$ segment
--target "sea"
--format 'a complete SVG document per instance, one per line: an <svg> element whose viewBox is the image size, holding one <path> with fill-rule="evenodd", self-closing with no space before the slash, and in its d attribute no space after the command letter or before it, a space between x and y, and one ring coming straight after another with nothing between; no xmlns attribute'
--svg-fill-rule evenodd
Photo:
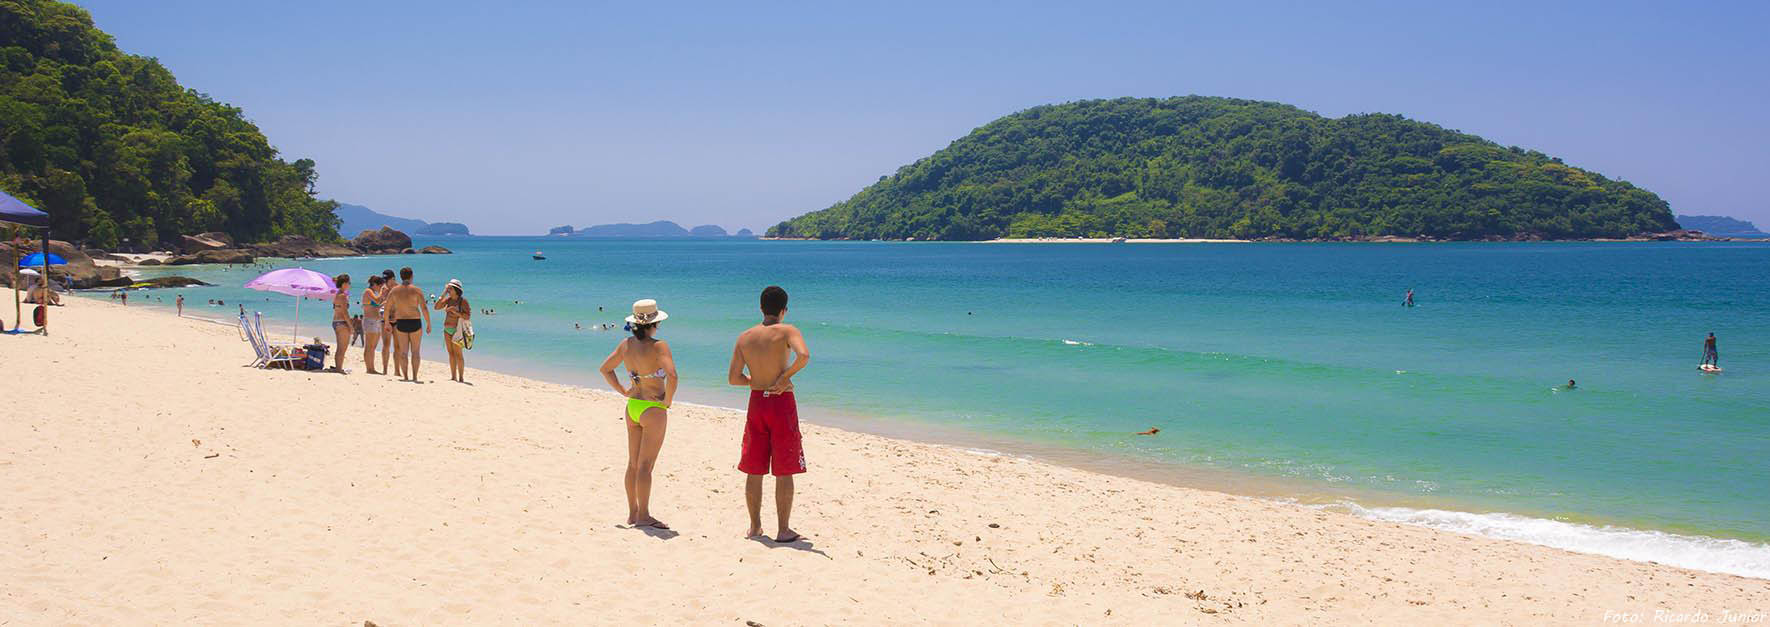
<svg viewBox="0 0 1770 627"><path fill-rule="evenodd" d="M256 268L209 266L142 268L141 276L180 274L219 286L137 291L129 304L168 308L181 292L189 313L231 322L242 304L287 332L327 336L328 305L306 300L296 328L294 298L240 287L268 267L301 266L362 281L371 273L410 266L427 292L458 278L478 316L470 365L572 385L602 387L595 368L624 335L619 327L633 300L653 297L670 316L660 329L679 360L682 401L740 408L745 396L725 383L733 337L759 320L759 290L779 284L791 294L787 320L805 330L813 358L796 382L803 420L955 446L983 455L1016 455L1139 478L1270 498L1367 517L1717 572L1770 578L1770 243L1109 244L627 240L473 237L424 239L455 254L266 261ZM1700 373L1703 339L1716 334L1723 373ZM811 440L806 453L815 472L820 447ZM442 359L439 334L426 347Z"/></svg>

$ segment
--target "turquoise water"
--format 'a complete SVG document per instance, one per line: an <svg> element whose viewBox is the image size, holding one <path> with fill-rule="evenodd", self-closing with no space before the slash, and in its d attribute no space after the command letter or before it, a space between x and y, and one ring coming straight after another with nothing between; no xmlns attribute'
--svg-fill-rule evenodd
<svg viewBox="0 0 1770 627"><path fill-rule="evenodd" d="M622 334L572 329L617 320L635 298L656 298L672 316L662 329L680 359L685 401L737 406L741 400L723 381L732 336L756 320L756 292L774 282L792 293L789 319L807 331L815 362L798 380L805 416L901 433L929 432L990 448L1130 463L1149 472L1197 470L1262 480L1307 502L1346 500L1362 515L1506 536L1578 536L1545 544L1770 577L1770 492L1770 244L1402 244L1054 245L718 241L573 241L532 237L440 240L457 255L307 261L306 268L356 276L409 263L429 291L458 276L474 306L500 312L474 320L480 343L469 357L477 365L586 386L601 386L593 369ZM184 290L193 309L215 297L288 320L292 299L239 289L252 273L213 267L151 271L195 276L229 286ZM1711 330L1720 338L1722 375L1699 374L1702 338ZM304 306L302 326L318 332L328 316L321 302ZM1129 435L1152 426L1163 429L1156 438ZM1398 306L1410 286L1419 306ZM1556 389L1572 377L1578 390Z"/></svg>

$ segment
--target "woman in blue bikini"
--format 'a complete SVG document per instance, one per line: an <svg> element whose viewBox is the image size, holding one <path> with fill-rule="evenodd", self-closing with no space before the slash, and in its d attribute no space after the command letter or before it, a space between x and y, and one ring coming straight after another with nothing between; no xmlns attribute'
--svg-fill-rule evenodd
<svg viewBox="0 0 1770 627"><path fill-rule="evenodd" d="M624 411L629 453L624 483L629 505L628 525L668 529L667 525L651 516L649 506L653 468L661 448L668 422L668 409L673 400L678 381L674 361L668 344L654 337L659 323L669 316L659 309L655 300L645 299L633 303L633 315L625 318L632 328L633 337L620 342L602 364L601 373L612 388L628 399ZM631 387L623 386L615 370L624 364L628 371Z"/></svg>

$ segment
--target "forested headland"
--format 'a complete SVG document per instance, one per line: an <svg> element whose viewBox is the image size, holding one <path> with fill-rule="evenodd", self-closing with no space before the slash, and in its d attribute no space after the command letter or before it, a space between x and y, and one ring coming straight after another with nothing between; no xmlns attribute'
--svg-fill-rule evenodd
<svg viewBox="0 0 1770 627"><path fill-rule="evenodd" d="M1285 104L1190 95L1165 99L1095 100L1036 107L997 119L830 207L782 222L767 232L772 238L969 240L1046 237L1354 239L1387 236L1466 240L1619 238L1678 229L1668 204L1650 191L1567 164L1553 157L1395 115L1366 114L1329 118Z"/></svg>
<svg viewBox="0 0 1770 627"><path fill-rule="evenodd" d="M51 214L53 236L101 248L152 248L177 242L180 235L220 230L241 242L267 241L286 235L303 235L322 241L338 241L336 203L315 197L316 165L310 159L285 160L241 110L184 87L156 59L120 52L109 35L97 29L85 9L52 0L0 0L0 188Z"/></svg>

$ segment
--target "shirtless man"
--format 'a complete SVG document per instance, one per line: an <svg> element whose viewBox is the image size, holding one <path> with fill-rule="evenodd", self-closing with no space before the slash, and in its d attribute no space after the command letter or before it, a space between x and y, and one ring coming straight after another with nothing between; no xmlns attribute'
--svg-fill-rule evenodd
<svg viewBox="0 0 1770 627"><path fill-rule="evenodd" d="M802 334L798 329L782 322L787 310L788 294L779 286L769 286L762 291L760 299L763 322L741 333L736 342L728 374L730 385L750 387L751 391L748 407L739 470L747 475L745 493L750 522L746 537L763 536L760 516L763 476L771 472L776 477L777 543L791 543L802 537L788 526L794 491L793 475L805 472L806 467L791 378L808 364L809 352ZM798 355L789 365L789 352Z"/></svg>
<svg viewBox="0 0 1770 627"><path fill-rule="evenodd" d="M421 330L429 334L431 325L430 309L425 306L426 299L423 291L412 283L413 271L410 267L403 267L400 271L401 283L389 290L386 304L387 318L392 321L394 342L393 355L397 368L403 373L402 380L418 382L418 370L420 359Z"/></svg>

